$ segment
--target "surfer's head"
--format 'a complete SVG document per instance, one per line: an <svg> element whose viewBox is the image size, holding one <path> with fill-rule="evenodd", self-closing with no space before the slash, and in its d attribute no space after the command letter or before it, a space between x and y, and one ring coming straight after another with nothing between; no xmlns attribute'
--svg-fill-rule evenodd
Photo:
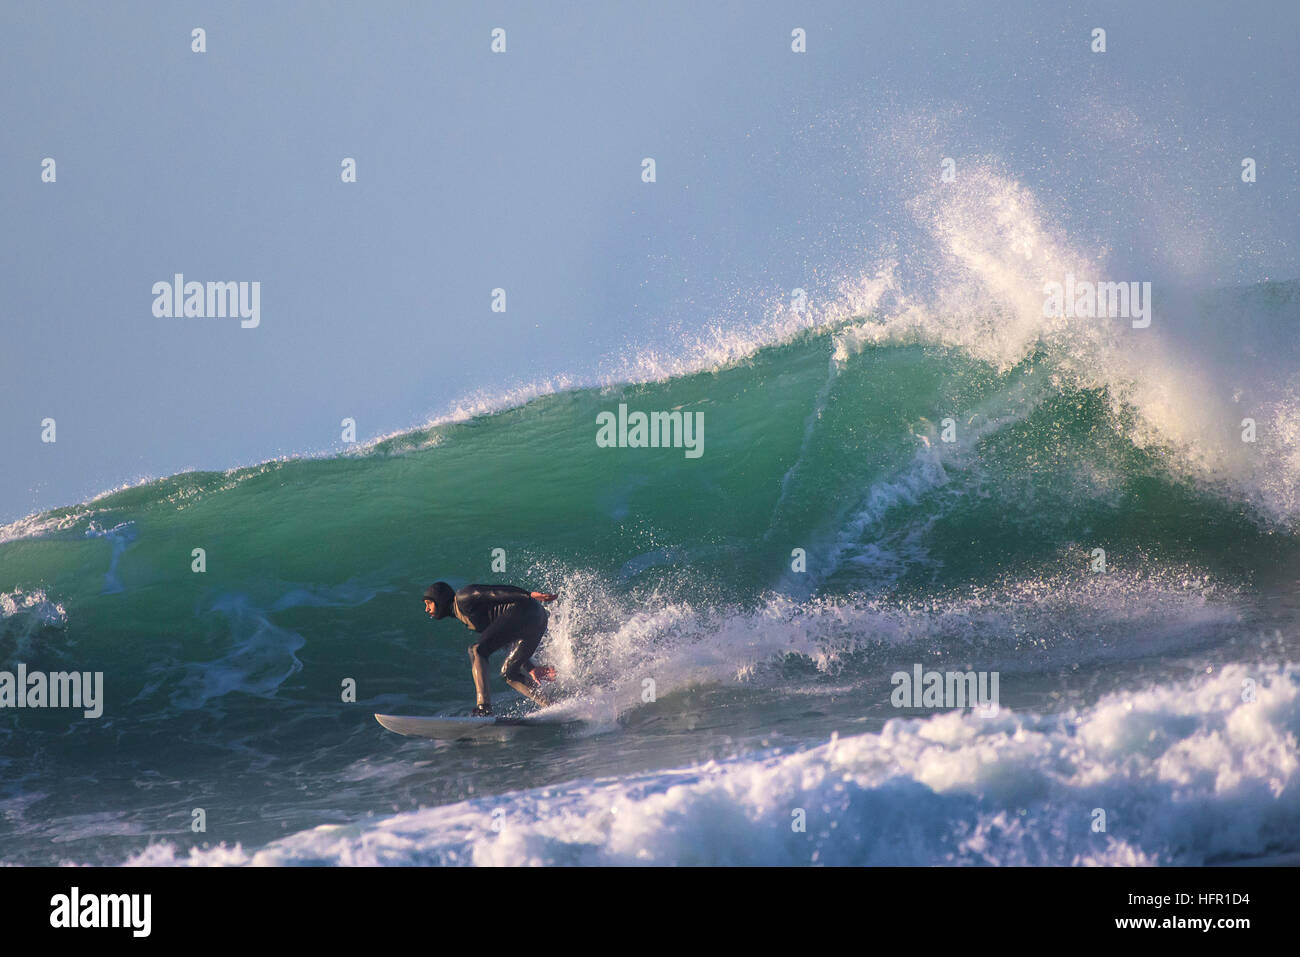
<svg viewBox="0 0 1300 957"><path fill-rule="evenodd" d="M438 581L429 586L424 593L425 611L432 617L436 619L446 618L450 613L455 592L446 582Z"/></svg>

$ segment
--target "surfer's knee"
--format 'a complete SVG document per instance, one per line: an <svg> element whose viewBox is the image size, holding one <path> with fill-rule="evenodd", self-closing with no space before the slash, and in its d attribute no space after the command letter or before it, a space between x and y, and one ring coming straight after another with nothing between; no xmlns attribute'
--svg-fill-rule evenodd
<svg viewBox="0 0 1300 957"><path fill-rule="evenodd" d="M516 683L529 684L529 679L518 661L512 661L508 658L503 664L501 671L502 676L506 679L508 683Z"/></svg>
<svg viewBox="0 0 1300 957"><path fill-rule="evenodd" d="M482 661L486 662L489 656L483 652L479 643L468 647L468 655L472 662Z"/></svg>

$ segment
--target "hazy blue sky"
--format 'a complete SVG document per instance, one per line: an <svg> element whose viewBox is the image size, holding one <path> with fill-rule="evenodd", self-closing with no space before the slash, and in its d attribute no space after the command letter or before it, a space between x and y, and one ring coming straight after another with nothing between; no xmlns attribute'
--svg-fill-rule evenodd
<svg viewBox="0 0 1300 957"><path fill-rule="evenodd" d="M672 352L675 342L712 322L743 323L795 285L815 290L863 267L885 238L906 243L904 205L918 156L900 148L899 128L925 131L935 175L942 155L995 157L1088 244L1106 246L1139 275L1179 268L1211 283L1298 277L1297 3L654 3L6 3L0 7L0 208L3 212L0 521L71 502L134 479L338 448L341 418L355 417L361 439L417 425L458 397L563 373L588 375L642 345ZM243 330L236 319L155 319L151 286L179 271L189 279L261 281L261 327ZM1206 237L1190 266L1151 238L1165 216ZM1257 158L1260 181L1247 189L1238 183L1241 156ZM342 158L357 159L358 183L339 182ZM1107 53L1089 51L1091 28L1107 29ZM1122 142L1102 129L1117 114L1128 117ZM58 443L39 441L43 418L57 419ZM492 288L507 289L508 312L490 312ZM507 53L490 52L492 28L507 30ZM655 157L658 182L641 182L641 159ZM192 28L206 29L207 53L191 53ZM807 53L790 52L794 27L807 30ZM57 161L57 183L40 181L44 157Z"/></svg>

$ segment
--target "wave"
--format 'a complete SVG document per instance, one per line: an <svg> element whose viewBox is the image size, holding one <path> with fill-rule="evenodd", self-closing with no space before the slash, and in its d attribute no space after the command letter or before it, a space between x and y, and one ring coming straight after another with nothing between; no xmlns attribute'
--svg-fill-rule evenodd
<svg viewBox="0 0 1300 957"><path fill-rule="evenodd" d="M372 634L367 676L401 687L408 633L423 626L411 599L431 580L521 579L563 594L549 646L575 680L592 686L617 669L575 666L626 643L638 649L620 667L639 667L667 648L713 644L722 668L806 648L772 611L788 600L819 622L836 607L862 640L895 630L887 619L944 602L976 621L980 597L1056 609L1025 623L1005 619L1006 634L1038 633L1044 648L1054 645L1053 621L1084 620L1106 601L1124 604L1137 622L1179 604L1208 603L1221 630L1250 617L1250 591L1300 566L1300 548L1286 516L1287 477L1272 459L1227 481L1188 464L1176 441L1152 446L1144 429L1158 416L1123 390L1115 368L1106 384L1078 378L1082 360L1025 332L1002 357L960 348L920 312L817 325L729 364L661 380L551 393L519 406L413 433L406 453L286 460L228 473L185 473L27 522L0 547L0 578L11 595L39 590L67 612L60 622L33 621L50 649L81 640L80 653L97 655L138 712L277 694L303 694L304 670L352 658L348 635ZM695 461L675 449L603 449L595 445L596 415L619 405L703 413L708 451ZM1233 301L1258 304L1258 322L1284 318L1294 299L1257 289ZM161 705L152 690L179 682L187 691ZM301 603L293 596L354 594L364 598ZM438 698L460 684L457 679L434 679ZM208 556L205 572L191 570L194 549ZM8 642L0 654L14 662L20 649ZM1091 349L1099 332L1079 333ZM916 612L917 631L933 624Z"/></svg>
<svg viewBox="0 0 1300 957"><path fill-rule="evenodd" d="M599 780L501 798L512 826L491 838L474 830L484 802L461 803L373 824L305 832L256 852L227 848L196 852L195 862L451 862L1184 863L1295 850L1294 767L1276 755L1296 729L1295 675L1288 666L1228 667L1198 682L1137 691L1150 665L1168 679L1260 653L1235 642L1286 620L1300 561L1299 281L1208 292L1155 281L1153 324L1045 316L1045 281L1133 279L1068 237L1053 209L992 163L964 164L961 181L915 194L911 240L802 302L773 298L756 325L716 324L685 345L635 348L590 376L563 375L467 397L415 428L334 453L146 481L0 527L0 665L104 671L105 717L83 734L18 734L19 715L0 712L6 779L0 801L16 821L58 788L70 760L111 782L102 754L149 777L163 748L180 774L212 773L260 787L290 754L323 754L316 775L367 774L373 745L352 719L376 711L455 711L467 696L463 638L425 622L417 598L429 581L510 581L560 593L540 657L561 671L559 716L580 719L593 739L651 720L641 708L646 679L670 702L715 689L761 696L764 720L782 727L791 696L845 701L858 720L882 720L880 685L892 669L922 660L1004 671L1018 711L993 720L954 716L902 722L802 752L739 756L712 766ZM597 416L621 406L702 416L705 453L597 446ZM1232 704L1228 685L1258 673L1269 706ZM1052 676L1106 673L1081 696ZM67 730L58 715L24 715L22 729ZM786 834L793 807L809 812L808 834ZM1088 828L1094 806L1115 824L1100 837ZM340 681L354 681L360 698L340 711ZM1207 762L1217 753L1225 771L1211 781ZM165 845L138 859L172 861ZM91 836L94 816L68 825Z"/></svg>

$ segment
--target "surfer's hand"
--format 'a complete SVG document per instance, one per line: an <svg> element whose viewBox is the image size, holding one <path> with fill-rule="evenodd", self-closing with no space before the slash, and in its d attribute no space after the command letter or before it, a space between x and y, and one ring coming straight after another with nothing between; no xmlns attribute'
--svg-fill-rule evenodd
<svg viewBox="0 0 1300 957"><path fill-rule="evenodd" d="M556 681L556 670L550 666L538 666L531 669L530 674L535 682L540 684L543 681Z"/></svg>
<svg viewBox="0 0 1300 957"><path fill-rule="evenodd" d="M541 602L549 602L555 600L559 595L539 592L532 592L529 596Z"/></svg>

